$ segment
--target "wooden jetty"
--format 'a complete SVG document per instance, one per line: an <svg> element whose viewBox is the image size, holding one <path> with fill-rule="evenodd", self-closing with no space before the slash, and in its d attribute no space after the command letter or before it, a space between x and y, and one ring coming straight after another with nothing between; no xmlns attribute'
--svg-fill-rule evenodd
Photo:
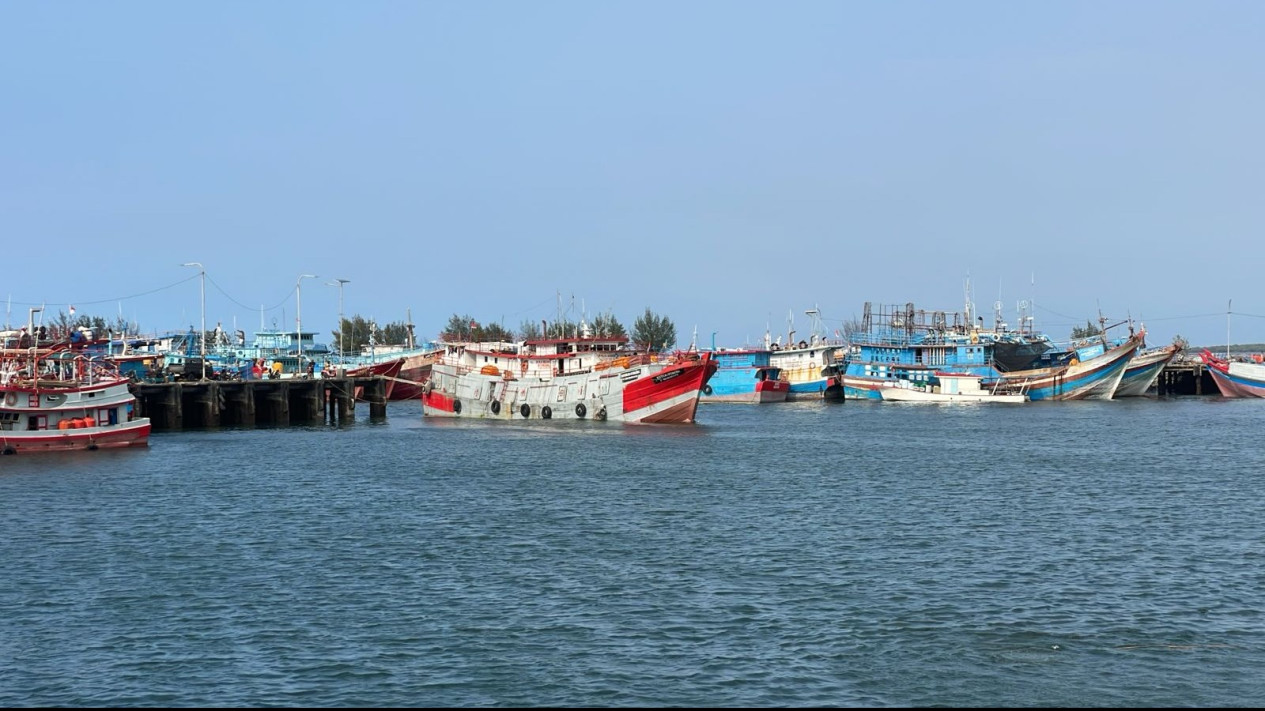
<svg viewBox="0 0 1265 711"><path fill-rule="evenodd" d="M1175 359L1167 364L1161 371L1154 385L1155 393L1160 396L1171 395L1219 395L1220 392L1203 362L1197 358L1183 358Z"/></svg>
<svg viewBox="0 0 1265 711"><path fill-rule="evenodd" d="M362 399L369 403L371 419L386 418L387 382L383 375L359 378L345 377L305 379L268 379L237 381L180 381L165 383L135 383L130 388L137 401L138 416L149 417L153 430L173 430L225 426L265 426L341 422L354 418L355 390L362 387Z"/></svg>

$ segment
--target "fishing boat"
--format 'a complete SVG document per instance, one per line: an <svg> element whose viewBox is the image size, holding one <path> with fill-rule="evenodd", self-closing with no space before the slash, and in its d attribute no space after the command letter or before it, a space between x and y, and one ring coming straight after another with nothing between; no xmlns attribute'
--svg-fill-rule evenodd
<svg viewBox="0 0 1265 711"><path fill-rule="evenodd" d="M840 400L844 397L837 366L844 344L842 340L828 338L823 327L819 309L815 308L804 311L811 319L809 337L797 340L793 320L793 312L788 318L788 331L785 343L778 341L770 345L770 366L779 369L781 379L790 384L786 399L791 401L813 399Z"/></svg>
<svg viewBox="0 0 1265 711"><path fill-rule="evenodd" d="M49 348L0 349L0 452L5 454L147 446L151 427L149 419L135 416L136 401L129 388L129 378L119 372L116 366L104 357L87 355L66 345Z"/></svg>
<svg viewBox="0 0 1265 711"><path fill-rule="evenodd" d="M1133 335L1109 344L1104 337L1080 343L1068 349L1058 363L1043 367L1010 370L996 362L994 347L997 340L986 337L970 323L972 319L940 311L916 311L912 304L873 313L871 304L866 302L860 331L853 335L843 374L843 388L848 398L882 400L884 387L907 382L917 389L927 390L935 387L938 371L961 372L980 376L982 388L1011 387L1022 388L1031 400L1108 399L1112 397L1130 359L1142 343L1142 337Z"/></svg>
<svg viewBox="0 0 1265 711"><path fill-rule="evenodd" d="M1137 397L1144 396L1155 383L1164 367L1184 348L1184 343L1178 342L1167 346L1146 350L1140 350L1130 361L1114 394L1114 398Z"/></svg>
<svg viewBox="0 0 1265 711"><path fill-rule="evenodd" d="M395 387L389 396L389 400L411 400L420 398L425 384L429 377L432 367L442 351L434 348L427 348L422 350L414 350L405 352L403 356L403 364L398 374L395 378Z"/></svg>
<svg viewBox="0 0 1265 711"><path fill-rule="evenodd" d="M937 372L958 372L987 377L1014 370L1017 365L1030 366L1032 353L1048 351L1042 344L1022 356L1002 345L1005 332L985 331L975 322L968 300L968 308L962 312L916 309L914 304L881 305L865 302L859 328L850 335L847 356L841 359L843 388L846 398L882 400L882 390L894 384L903 386L907 383L918 391L929 391L937 386ZM997 357L1000 350L1010 356L1001 363Z"/></svg>
<svg viewBox="0 0 1265 711"><path fill-rule="evenodd" d="M357 356L332 357L332 363L324 368L345 368L349 370L353 368L377 367L378 373L390 379L390 386L387 398L391 401L419 399L431 368L443 350L432 345L425 347L387 346L366 346ZM397 369L393 366L396 362L400 363Z"/></svg>
<svg viewBox="0 0 1265 711"><path fill-rule="evenodd" d="M1250 397L1265 398L1265 364L1258 362L1245 362L1220 358L1205 349L1200 353L1200 357L1207 368L1223 397L1229 398Z"/></svg>
<svg viewBox="0 0 1265 711"><path fill-rule="evenodd" d="M785 402L790 389L790 382L780 379L781 369L770 364L770 349L720 349L709 352L717 364L716 372L703 388L700 403L743 403L752 404Z"/></svg>
<svg viewBox="0 0 1265 711"><path fill-rule="evenodd" d="M1112 399L1128 364L1143 342L1141 334L1130 336L1113 343L1109 349L1105 343L1079 347L1068 364L1005 373L995 378L983 380L981 384L985 389L995 385L1024 387L1031 400L1067 401L1072 400L1103 400Z"/></svg>
<svg viewBox="0 0 1265 711"><path fill-rule="evenodd" d="M336 364L325 363L320 371L322 378L333 377L359 378L378 377L384 378L385 383L384 395L387 400L391 400L393 391L398 385L399 375L405 363L405 358L399 356L390 359L364 363L347 362ZM358 400L364 400L364 388L361 384L354 387L353 397Z"/></svg>
<svg viewBox="0 0 1265 711"><path fill-rule="evenodd" d="M693 423L703 389L718 368L710 352L689 352L664 355L627 351L627 336L591 336L586 328L573 337L531 339L518 342L493 341L448 343L433 366L422 395L424 416L532 420L577 420L590 419L632 423Z"/></svg>
<svg viewBox="0 0 1265 711"><path fill-rule="evenodd" d="M968 373L936 372L934 383L923 386L915 386L911 381L905 380L890 381L878 390L881 399L885 401L950 403L1022 403L1030 401L1023 385L1002 387L998 384L988 389L981 387L981 376Z"/></svg>

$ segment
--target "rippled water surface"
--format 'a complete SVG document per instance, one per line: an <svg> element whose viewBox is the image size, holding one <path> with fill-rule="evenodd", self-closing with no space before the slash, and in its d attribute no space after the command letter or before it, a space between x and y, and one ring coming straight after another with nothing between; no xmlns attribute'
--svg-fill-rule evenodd
<svg viewBox="0 0 1265 711"><path fill-rule="evenodd" d="M0 616L0 704L8 706L818 706L1259 706L1265 699L1265 566L1262 427L1265 401L1178 398L1094 403L958 406L875 403L701 406L697 426L634 426L611 423L489 423L424 420L416 403L392 403L385 422L326 427L158 433L147 450L0 457Z"/></svg>

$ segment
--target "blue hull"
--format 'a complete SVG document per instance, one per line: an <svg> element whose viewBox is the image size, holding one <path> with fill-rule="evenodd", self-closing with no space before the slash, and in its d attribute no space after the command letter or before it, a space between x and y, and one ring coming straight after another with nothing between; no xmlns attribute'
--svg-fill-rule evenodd
<svg viewBox="0 0 1265 711"><path fill-rule="evenodd" d="M711 351L712 359L718 363L717 370L708 381L699 398L700 403L713 402L754 403L782 401L787 398L787 387L781 383L771 383L766 381L778 381L781 373L779 368L770 366L770 352L765 350L744 350L730 351Z"/></svg>

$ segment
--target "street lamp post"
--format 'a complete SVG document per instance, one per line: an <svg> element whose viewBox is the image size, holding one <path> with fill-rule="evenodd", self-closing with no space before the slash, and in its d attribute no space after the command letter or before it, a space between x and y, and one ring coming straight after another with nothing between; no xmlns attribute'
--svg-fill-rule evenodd
<svg viewBox="0 0 1265 711"><path fill-rule="evenodd" d="M296 282L296 327L298 342L298 367L302 370L303 344L303 339L301 327L301 282L303 278L317 278L317 275L309 274L304 274L299 276Z"/></svg>
<svg viewBox="0 0 1265 711"><path fill-rule="evenodd" d="M206 355L205 336L206 332L205 313L205 271L203 265L199 262L187 262L180 266L194 266L198 267L200 275L201 330L199 340L200 344L201 376L202 381L206 379Z"/></svg>
<svg viewBox="0 0 1265 711"><path fill-rule="evenodd" d="M344 356L344 346L346 331L343 316L343 286L351 280L341 278L337 278L332 282L328 282L327 285L332 286L337 286L339 289L339 323L340 327L338 348L339 350L340 366Z"/></svg>

